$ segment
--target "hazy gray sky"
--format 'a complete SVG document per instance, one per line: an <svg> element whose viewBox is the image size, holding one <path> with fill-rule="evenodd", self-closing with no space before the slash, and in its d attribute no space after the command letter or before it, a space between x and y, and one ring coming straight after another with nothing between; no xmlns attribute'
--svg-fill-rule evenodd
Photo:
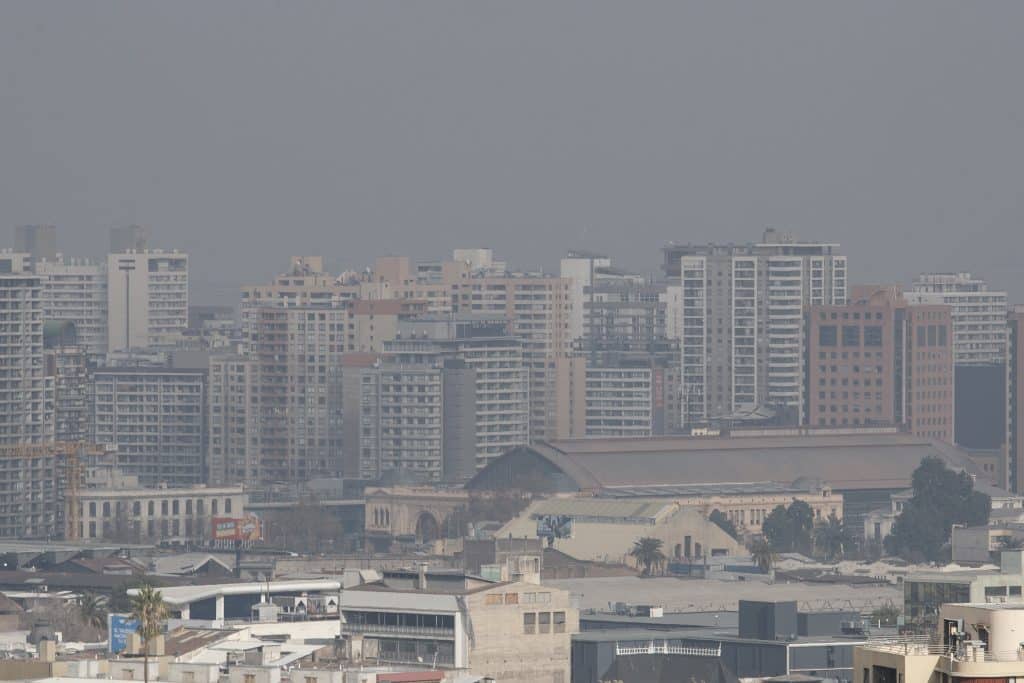
<svg viewBox="0 0 1024 683"><path fill-rule="evenodd" d="M148 223L162 245L193 253L194 300L235 301L236 286L281 271L292 253L322 253L333 267L361 266L383 252L439 257L454 246L490 246L516 265L552 264L571 245L610 251L626 266L654 272L665 241L754 240L767 224L845 245L854 281L907 280L918 270L971 269L1024 299L1024 90L1022 86L1024 1L703 2L482 2L338 2L6 0L0 4L0 224L6 245L12 225L56 223L64 252L101 254L109 225Z"/></svg>

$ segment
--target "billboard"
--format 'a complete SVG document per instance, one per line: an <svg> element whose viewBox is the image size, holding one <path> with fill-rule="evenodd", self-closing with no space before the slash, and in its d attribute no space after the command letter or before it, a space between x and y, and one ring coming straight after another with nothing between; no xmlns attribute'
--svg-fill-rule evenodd
<svg viewBox="0 0 1024 683"><path fill-rule="evenodd" d="M109 635L108 644L108 649L110 653L117 654L123 651L127 646L130 635L137 632L138 626L138 622L131 619L127 614L108 614L108 631Z"/></svg>
<svg viewBox="0 0 1024 683"><path fill-rule="evenodd" d="M572 517L561 515L542 515L537 517L537 536L541 538L555 539L566 538L572 538L573 532L573 521Z"/></svg>
<svg viewBox="0 0 1024 683"><path fill-rule="evenodd" d="M256 541L262 540L262 530L259 518L250 514L244 518L212 517L212 539L217 540Z"/></svg>

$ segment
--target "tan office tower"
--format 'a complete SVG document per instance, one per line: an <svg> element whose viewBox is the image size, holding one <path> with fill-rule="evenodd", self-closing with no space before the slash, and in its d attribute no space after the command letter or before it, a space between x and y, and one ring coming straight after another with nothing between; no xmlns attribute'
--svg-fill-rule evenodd
<svg viewBox="0 0 1024 683"><path fill-rule="evenodd" d="M535 441L550 438L555 434L555 420L556 360L568 353L570 346L569 329L571 305L570 280L566 278L538 275L514 275L502 277L472 277L452 283L453 312L505 317L509 322L511 334L522 339L524 360L529 370L530 414L530 440Z"/></svg>
<svg viewBox="0 0 1024 683"><path fill-rule="evenodd" d="M850 303L844 306L812 306L807 314L806 378L806 425L814 427L862 427L899 425L916 435L952 444L954 428L954 399L953 326L950 307L942 305L908 305L897 286L852 288Z"/></svg>

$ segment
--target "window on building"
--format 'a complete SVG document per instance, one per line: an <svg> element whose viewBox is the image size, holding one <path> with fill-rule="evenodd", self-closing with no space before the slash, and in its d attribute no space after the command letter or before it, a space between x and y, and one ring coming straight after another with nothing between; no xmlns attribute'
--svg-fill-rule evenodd
<svg viewBox="0 0 1024 683"><path fill-rule="evenodd" d="M864 337L863 342L865 347L881 347L883 344L883 334L881 326L873 325L868 325L864 327Z"/></svg>
<svg viewBox="0 0 1024 683"><path fill-rule="evenodd" d="M177 516L180 512L180 501L176 499L172 503L172 513Z"/></svg>
<svg viewBox="0 0 1024 683"><path fill-rule="evenodd" d="M545 634L551 631L551 612L540 612L538 615L538 633Z"/></svg>
<svg viewBox="0 0 1024 683"><path fill-rule="evenodd" d="M819 346L828 347L833 347L837 346L837 326L833 325L823 325L819 327Z"/></svg>
<svg viewBox="0 0 1024 683"><path fill-rule="evenodd" d="M490 594L486 596L485 605L498 605L502 604L502 594Z"/></svg>
<svg viewBox="0 0 1024 683"><path fill-rule="evenodd" d="M89 514L91 517L95 517L97 513L97 507L95 502L90 502L89 505Z"/></svg>
<svg viewBox="0 0 1024 683"><path fill-rule="evenodd" d="M565 633L566 616L565 612L554 612L553 615L554 629L554 633Z"/></svg>
<svg viewBox="0 0 1024 683"><path fill-rule="evenodd" d="M860 347L860 327L856 325L842 325L842 345L846 347Z"/></svg>
<svg viewBox="0 0 1024 683"><path fill-rule="evenodd" d="M504 597L505 597L504 604L519 604L519 593L506 593Z"/></svg>
<svg viewBox="0 0 1024 683"><path fill-rule="evenodd" d="M111 508L110 503L105 501L102 506L103 517L109 518L111 514Z"/></svg>
<svg viewBox="0 0 1024 683"><path fill-rule="evenodd" d="M224 500L224 510L225 514L230 514L232 511L232 501L229 497Z"/></svg>
<svg viewBox="0 0 1024 683"><path fill-rule="evenodd" d="M256 683L256 678L255 674L243 674L243 683Z"/></svg>
<svg viewBox="0 0 1024 683"><path fill-rule="evenodd" d="M532 613L528 612L523 614L523 626L525 634L534 634L536 631L536 613Z"/></svg>

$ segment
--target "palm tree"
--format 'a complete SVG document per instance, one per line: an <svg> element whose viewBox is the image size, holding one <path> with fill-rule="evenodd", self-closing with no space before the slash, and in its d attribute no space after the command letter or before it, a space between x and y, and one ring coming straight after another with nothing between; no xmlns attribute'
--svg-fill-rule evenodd
<svg viewBox="0 0 1024 683"><path fill-rule="evenodd" d="M833 513L823 522L814 529L814 539L816 547L822 552L827 560L832 561L839 559L852 548L854 541L845 524Z"/></svg>
<svg viewBox="0 0 1024 683"><path fill-rule="evenodd" d="M764 539L757 539L750 547L751 554L754 561L762 572L767 574L771 574L776 560L776 555L774 550L770 544Z"/></svg>
<svg viewBox="0 0 1024 683"><path fill-rule="evenodd" d="M138 589L137 595L133 597L131 602L132 606L131 618L138 623L137 632L142 639L144 662L144 683L149 683L149 649L150 641L161 634L163 623L167 617L167 609L160 592L149 585L144 585Z"/></svg>
<svg viewBox="0 0 1024 683"><path fill-rule="evenodd" d="M662 567L667 559L662 550L663 544L663 540L651 537L643 537L634 542L634 545L629 554L643 566L643 576L650 576L653 568Z"/></svg>
<svg viewBox="0 0 1024 683"><path fill-rule="evenodd" d="M79 616L85 625L101 632L107 629L107 610L104 604L97 595L90 593L85 593L80 600L78 607Z"/></svg>

